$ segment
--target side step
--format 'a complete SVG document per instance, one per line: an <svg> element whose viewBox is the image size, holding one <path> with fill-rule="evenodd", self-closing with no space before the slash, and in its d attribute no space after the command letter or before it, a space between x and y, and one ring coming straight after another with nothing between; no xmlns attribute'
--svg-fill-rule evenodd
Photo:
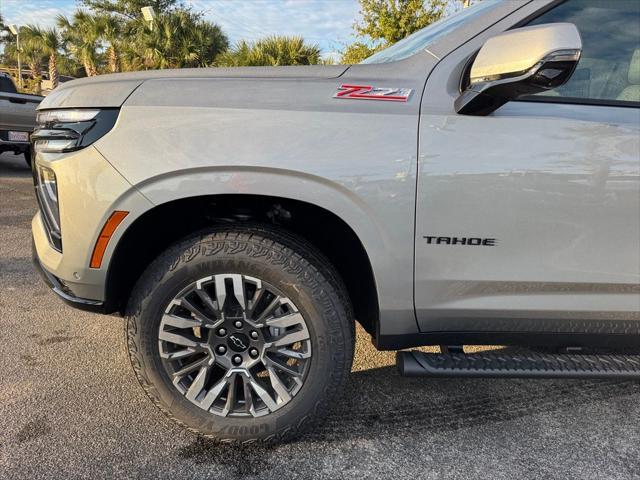
<svg viewBox="0 0 640 480"><path fill-rule="evenodd" d="M591 355L526 353L528 354L508 354L495 352L473 353L469 354L453 352L445 354L425 353L418 351L401 351L396 353L396 363L401 376L452 377L489 377L512 378L603 378L640 379L640 355Z"/></svg>

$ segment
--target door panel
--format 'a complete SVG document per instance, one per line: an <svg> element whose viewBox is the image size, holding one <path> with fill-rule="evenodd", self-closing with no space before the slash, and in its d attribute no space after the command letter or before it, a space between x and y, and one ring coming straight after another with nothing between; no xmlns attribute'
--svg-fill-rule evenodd
<svg viewBox="0 0 640 480"><path fill-rule="evenodd" d="M19 98L18 94L3 94L0 100L0 108L2 112L0 119L0 129L7 130L11 129L16 130L25 130L32 131L35 125L36 110L37 102L33 101L28 101L24 103L13 102L9 100L10 97Z"/></svg>
<svg viewBox="0 0 640 480"><path fill-rule="evenodd" d="M432 114L422 106L416 233L416 275L415 300L419 324L422 331L484 330L545 331L616 331L627 328L626 322L640 319L640 110L636 108L525 102L511 102L488 117L461 116L451 113ZM442 243L428 242L424 236L493 239L496 246Z"/></svg>

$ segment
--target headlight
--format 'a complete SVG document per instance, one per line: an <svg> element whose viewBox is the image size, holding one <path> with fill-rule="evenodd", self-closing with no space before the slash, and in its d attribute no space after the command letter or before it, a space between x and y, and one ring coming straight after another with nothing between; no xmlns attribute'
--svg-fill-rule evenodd
<svg viewBox="0 0 640 480"><path fill-rule="evenodd" d="M34 153L63 153L81 149L93 143L107 133L114 125L118 115L118 110L114 109L62 109L58 110L44 110L37 113L37 127L31 136Z"/></svg>
<svg viewBox="0 0 640 480"><path fill-rule="evenodd" d="M46 139L39 139L34 142L34 148L36 152L47 153L57 153L74 150L78 141L75 139L64 140L52 139L44 140Z"/></svg>
<svg viewBox="0 0 640 480"><path fill-rule="evenodd" d="M71 123L87 121L91 120L97 116L100 110L88 110L78 109L68 110L51 110L38 112L37 117L37 122L39 125L43 125L55 123Z"/></svg>
<svg viewBox="0 0 640 480"><path fill-rule="evenodd" d="M37 129L31 134L32 150L33 154L52 153L61 153L79 150L90 145L111 130L117 119L118 109L61 109L57 110L44 110L37 113ZM42 220L51 245L57 251L62 252L62 243L57 182L54 170L41 164L37 157L34 157L33 170L36 195L41 213ZM55 156L49 161L58 161Z"/></svg>
<svg viewBox="0 0 640 480"><path fill-rule="evenodd" d="M36 168L36 195L42 214L42 218L51 244L57 251L62 251L62 247L57 183L55 173L49 168L38 165Z"/></svg>

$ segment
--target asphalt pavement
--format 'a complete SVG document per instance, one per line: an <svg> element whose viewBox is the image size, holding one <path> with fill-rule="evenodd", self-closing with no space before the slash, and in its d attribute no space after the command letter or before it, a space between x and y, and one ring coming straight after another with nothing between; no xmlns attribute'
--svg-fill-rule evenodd
<svg viewBox="0 0 640 480"><path fill-rule="evenodd" d="M322 426L291 444L268 447L219 445L182 430L156 410L136 382L126 356L123 326L121 318L78 312L61 303L41 282L30 264L30 221L36 209L30 175L21 157L0 154L0 479L56 478L165 478L268 479L414 478L425 479L640 479L640 382L627 381L431 379L407 379L397 376L391 353L375 352L366 334L359 330L355 365L345 394Z"/></svg>

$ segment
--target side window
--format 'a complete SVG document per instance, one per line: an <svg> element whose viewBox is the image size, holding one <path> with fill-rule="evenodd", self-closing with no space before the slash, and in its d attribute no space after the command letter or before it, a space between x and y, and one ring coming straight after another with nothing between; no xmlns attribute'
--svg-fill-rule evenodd
<svg viewBox="0 0 640 480"><path fill-rule="evenodd" d="M10 77L4 75L4 74L0 73L0 92L11 93L17 93L17 90Z"/></svg>
<svg viewBox="0 0 640 480"><path fill-rule="evenodd" d="M542 93L536 96L569 97L575 99L609 100L635 102L640 102L640 0L568 0L533 20L529 25L562 22L572 22L579 30L583 45L582 55L575 72L566 84L554 90Z"/></svg>

